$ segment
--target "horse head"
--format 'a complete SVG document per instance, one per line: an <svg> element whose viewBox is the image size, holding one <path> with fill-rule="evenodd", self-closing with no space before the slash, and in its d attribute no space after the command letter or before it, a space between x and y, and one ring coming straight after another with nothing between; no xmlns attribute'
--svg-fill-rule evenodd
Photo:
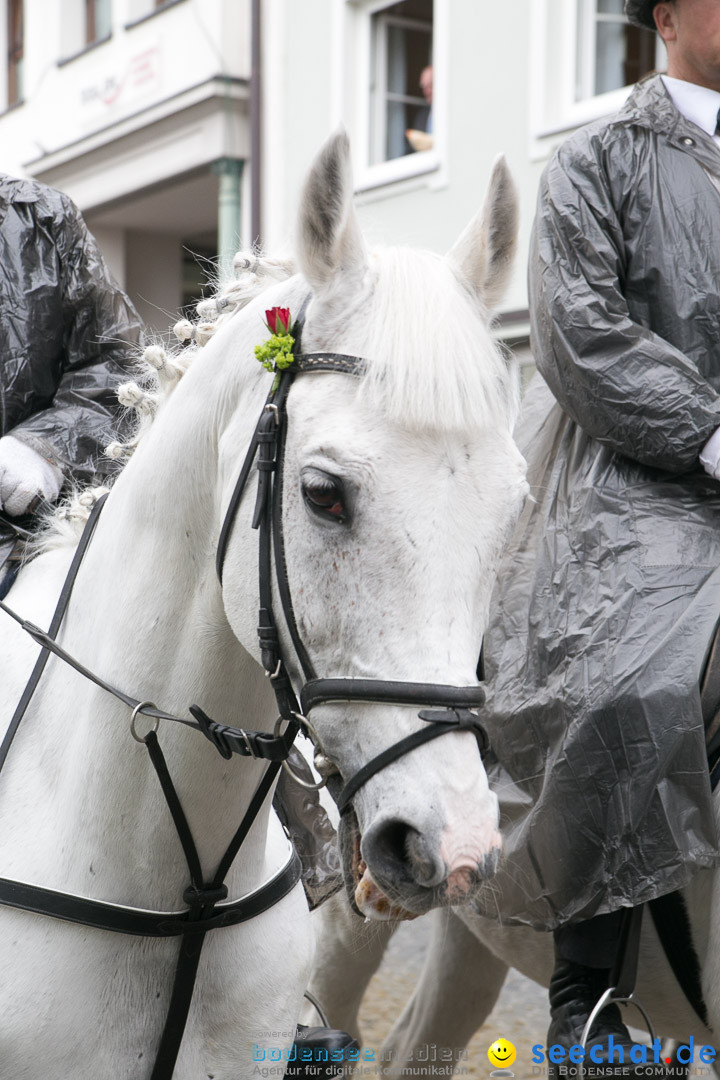
<svg viewBox="0 0 720 1080"><path fill-rule="evenodd" d="M350 374L329 370L297 374L289 391L282 485L282 530L285 564L297 632L313 668L323 678L386 680L476 687L478 659L496 566L526 491L523 461L510 436L516 407L515 378L488 330L489 313L499 301L510 272L516 236L517 200L504 159L495 164L485 205L446 257L403 249L367 249L353 207L349 147L342 133L327 142L310 171L301 204L297 256L302 275L262 293L262 301L297 309L308 300L302 335L303 353L346 354L358 359L359 369ZM378 918L421 912L435 905L465 901L494 871L500 849L497 798L491 793L472 730L455 730L403 754L366 780L342 816L340 839L347 886L363 913ZM314 740L317 763L334 790L392 744L423 727L417 706L350 700L319 703L302 722ZM241 611L248 556L237 527L225 553L224 594L227 616L242 641L247 637L247 620ZM279 618L286 662L296 688L303 685L304 673L284 619Z"/></svg>

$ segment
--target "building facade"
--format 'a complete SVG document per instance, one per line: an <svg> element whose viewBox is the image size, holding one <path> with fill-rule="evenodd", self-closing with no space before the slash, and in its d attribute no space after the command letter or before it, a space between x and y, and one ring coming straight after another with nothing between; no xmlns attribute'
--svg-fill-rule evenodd
<svg viewBox="0 0 720 1080"><path fill-rule="evenodd" d="M267 251L290 245L302 179L321 142L342 123L349 131L353 147L357 203L370 242L407 243L445 252L479 206L494 158L504 152L519 185L521 204L520 256L501 322L502 336L520 342L527 336L526 256L539 176L554 148L574 127L619 108L635 79L663 62L652 34L627 26L618 0L280 0L0 0L0 54L7 58L0 103L0 169L33 176L65 191L78 203L114 271L150 326L162 332L215 274L215 257L261 238Z"/></svg>

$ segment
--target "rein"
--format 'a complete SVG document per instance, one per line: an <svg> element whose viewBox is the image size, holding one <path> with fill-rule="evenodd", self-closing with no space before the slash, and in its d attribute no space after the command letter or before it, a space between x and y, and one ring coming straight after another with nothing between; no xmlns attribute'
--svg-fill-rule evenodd
<svg viewBox="0 0 720 1080"><path fill-rule="evenodd" d="M296 372L331 372L359 376L366 365L361 358L335 353L301 353L300 339L308 295L293 330L296 344L292 366L281 373L265 404L247 452L221 528L216 559L217 576L222 587L223 566L236 515L257 457L258 486L252 525L259 533L259 638L262 664L274 689L279 715L273 735L214 722L197 704L188 707L193 720L164 711L151 702L135 698L99 677L55 641L81 564L107 496L98 499L87 521L47 633L0 601L0 609L12 617L42 648L0 747L0 771L51 654L132 709L131 735L146 746L183 849L191 884L183 891L184 910L162 912L109 903L0 877L0 904L108 931L147 937L180 937L181 941L169 1007L151 1080L171 1080L189 1012L203 941L208 931L238 924L266 911L291 891L302 874L300 861L293 849L281 870L259 888L236 901L228 901L225 879L283 764L299 730L311 734L306 716L316 706L333 702L374 702L425 707L417 715L427 725L387 748L350 777L335 798L341 814L348 809L355 794L377 772L421 744L457 729L474 733L482 755L489 746L487 734L470 707L485 703L482 686L453 687L442 684L343 678L319 678L298 631L287 574L282 518L282 487L287 418L286 403ZM234 754L268 761L267 768L233 837L210 881L203 881L200 858L156 735L161 719L199 730L227 760ZM273 562L277 589L286 625L305 680L298 699L289 677L273 609ZM156 721L147 735L139 736L134 726L140 713Z"/></svg>
<svg viewBox="0 0 720 1080"><path fill-rule="evenodd" d="M301 862L292 848L284 866L266 883L240 899L227 902L228 891L224 880L273 784L297 732L296 723L280 737L215 724L197 705L189 707L198 723L162 711L149 702L141 702L103 680L74 658L54 641L68 605L75 580L107 495L96 502L72 561L47 633L22 618L0 600L0 607L43 647L0 747L0 771L5 762L16 733L51 654L56 655L76 671L132 708L131 735L146 746L177 832L188 867L190 885L183 891L184 910L159 912L90 899L0 877L0 904L104 930L143 937L181 937L181 941L168 1013L150 1080L171 1080L189 1012L204 936L211 930L235 925L253 918L272 907L293 889L301 875ZM197 728L210 739L225 758L237 753L270 761L245 813L210 882L204 882L198 851L156 735L160 718ZM155 718L155 727L145 736L138 736L134 727L139 713Z"/></svg>

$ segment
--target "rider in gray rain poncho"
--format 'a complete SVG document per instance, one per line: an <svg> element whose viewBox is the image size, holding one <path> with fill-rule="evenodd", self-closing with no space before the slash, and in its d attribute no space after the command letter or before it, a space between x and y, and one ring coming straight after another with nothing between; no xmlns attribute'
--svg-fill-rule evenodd
<svg viewBox="0 0 720 1080"><path fill-rule="evenodd" d="M44 185L0 174L0 594L10 583L3 569L16 544L16 526L31 527L31 513L42 500L55 501L66 480L100 483L113 464L102 456L104 446L115 437L120 409L116 397L118 385L129 377L133 358L141 336L141 323L129 300L110 277L93 237L70 198Z"/></svg>
<svg viewBox="0 0 720 1080"><path fill-rule="evenodd" d="M638 84L621 113L578 131L561 147L543 175L530 258L531 321L535 360L543 377L530 389L521 434L532 492L500 575L484 651L489 693L486 721L498 765L497 783L505 822L506 856L485 914L495 916L497 902L504 921L556 930L556 968L550 995L554 1021L547 1041L577 1042L588 1013L606 986L618 936L617 912L684 886L696 871L719 862L703 726L720 704L701 698L700 688L720 614L720 438L708 442L720 426L720 147L713 135L720 98L720 5L714 4L713 24L692 22L708 8L707 0L628 0L628 14L650 30L661 17L668 29L669 74L679 46L712 53L718 85L701 93L685 71L667 82L658 74ZM676 106L672 92L698 106L691 120ZM617 1009L604 1026L617 1036L621 1026Z"/></svg>

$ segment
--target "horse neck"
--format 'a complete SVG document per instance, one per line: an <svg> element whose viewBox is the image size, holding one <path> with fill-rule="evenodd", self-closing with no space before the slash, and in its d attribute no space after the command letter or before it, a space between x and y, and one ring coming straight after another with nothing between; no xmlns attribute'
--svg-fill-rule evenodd
<svg viewBox="0 0 720 1080"><path fill-rule="evenodd" d="M276 714L263 672L238 643L227 622L214 569L214 547L217 536L217 441L213 435L214 402L199 404L187 391L172 415L160 417L117 484L103 512L79 574L61 638L64 646L113 684L178 716L188 716L188 705L198 703L213 719L250 729L270 730ZM82 743L82 760L91 763L81 781L87 797L76 802L78 820L70 825L76 836L87 836L88 856L112 837L122 845L118 830L132 832L132 848L149 860L159 890L151 902L168 903L166 883L187 883L187 871L161 790L145 749L130 737L128 708L86 681L78 686L76 674L54 665L52 682L43 687L71 723L70 753ZM250 759L223 760L201 734L165 721L158 734L208 876L213 873L265 768ZM269 799L243 849L244 884L262 872ZM144 875L133 901L148 904L148 881ZM248 443L254 417L248 412ZM70 793L64 805L74 805Z"/></svg>

